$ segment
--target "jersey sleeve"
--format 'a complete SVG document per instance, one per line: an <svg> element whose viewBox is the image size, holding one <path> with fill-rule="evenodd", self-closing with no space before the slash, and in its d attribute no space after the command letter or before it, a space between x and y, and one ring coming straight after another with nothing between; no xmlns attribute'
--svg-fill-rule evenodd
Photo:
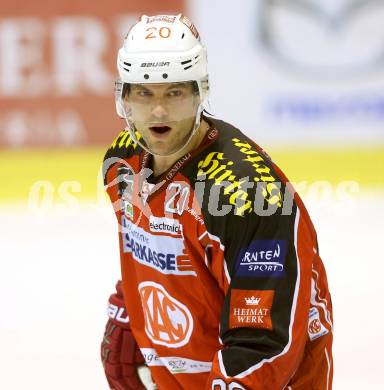
<svg viewBox="0 0 384 390"><path fill-rule="evenodd" d="M258 215L254 212L243 215L232 215L225 221L225 262L230 278L221 316L220 336L223 347L216 353L207 385L207 389L248 389L277 390L285 387L299 366L307 339L308 314L310 305L311 275L311 265L316 252L316 237L314 231L294 201L293 201L289 210L278 207L272 215Z"/></svg>

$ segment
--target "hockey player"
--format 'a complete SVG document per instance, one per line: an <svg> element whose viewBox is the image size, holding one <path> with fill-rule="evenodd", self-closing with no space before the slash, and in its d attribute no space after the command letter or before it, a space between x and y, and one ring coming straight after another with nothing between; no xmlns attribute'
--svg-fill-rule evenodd
<svg viewBox="0 0 384 390"><path fill-rule="evenodd" d="M160 390L188 389L257 389L261 390L332 389L332 309L325 271L319 255L315 231L304 205L281 171L261 148L239 130L227 123L204 114L204 106L209 92L206 51L193 24L183 15L159 15L154 17L143 16L130 30L118 55L117 64L120 78L116 85L116 105L118 114L127 121L127 128L119 134L107 152L104 161L105 184L114 208L119 228L122 280L117 283L117 291L109 299L108 320L101 348L101 354L107 379L111 390L144 389L144 382L153 381ZM151 374L144 377L146 366Z"/></svg>

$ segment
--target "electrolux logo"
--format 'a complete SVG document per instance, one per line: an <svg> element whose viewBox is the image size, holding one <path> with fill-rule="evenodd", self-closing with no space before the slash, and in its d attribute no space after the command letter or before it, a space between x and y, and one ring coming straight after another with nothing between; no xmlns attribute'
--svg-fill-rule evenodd
<svg viewBox="0 0 384 390"><path fill-rule="evenodd" d="M341 0L337 1L311 0L262 0L260 5L257 23L259 40L261 44L273 58L286 67L314 77L344 78L375 71L382 70L384 63L384 26L382 22L384 13L384 0Z"/></svg>
<svg viewBox="0 0 384 390"><path fill-rule="evenodd" d="M174 235L180 235L181 233L181 227L178 220L173 219L169 218L160 218L152 216L150 216L149 223L150 231L158 233L168 233Z"/></svg>

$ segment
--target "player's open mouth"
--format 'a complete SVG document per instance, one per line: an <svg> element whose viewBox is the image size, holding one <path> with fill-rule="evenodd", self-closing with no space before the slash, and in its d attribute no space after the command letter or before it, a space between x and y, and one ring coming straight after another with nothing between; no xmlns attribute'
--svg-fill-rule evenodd
<svg viewBox="0 0 384 390"><path fill-rule="evenodd" d="M150 130L158 135L162 135L165 134L171 130L171 127L167 126L152 126L151 125Z"/></svg>

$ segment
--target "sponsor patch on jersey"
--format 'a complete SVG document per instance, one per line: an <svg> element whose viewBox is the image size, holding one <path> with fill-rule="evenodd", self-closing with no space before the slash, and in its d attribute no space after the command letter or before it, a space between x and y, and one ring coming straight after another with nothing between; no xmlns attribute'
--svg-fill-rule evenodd
<svg viewBox="0 0 384 390"><path fill-rule="evenodd" d="M154 343L172 348L177 348L187 344L191 336L193 328L193 318L188 308L182 303L170 295L162 285L151 281L146 281L139 284L138 289L141 300L145 322L145 331L150 340Z"/></svg>
<svg viewBox="0 0 384 390"><path fill-rule="evenodd" d="M177 219L173 219L164 217L164 218L155 217L151 215L149 219L149 225L150 231L157 233L168 233L168 234L180 236L181 234L181 229L182 227Z"/></svg>
<svg viewBox="0 0 384 390"><path fill-rule="evenodd" d="M230 310L230 319L229 324L230 328L249 327L272 330L271 309L274 298L274 290L245 290L231 289Z"/></svg>
<svg viewBox="0 0 384 390"><path fill-rule="evenodd" d="M177 356L159 356L156 350L152 348L139 348L145 360L146 365L150 367L153 366L163 366L167 368L169 372L173 374L186 373L195 373L210 372L212 368L212 363L204 361L199 361Z"/></svg>
<svg viewBox="0 0 384 390"><path fill-rule="evenodd" d="M123 244L123 252L130 253L135 261L143 265L151 268L163 274L187 275L198 276L193 268L191 259L189 255L185 253L184 240L182 236L176 237L172 237L167 235L153 234L136 225L123 215L121 224Z"/></svg>
<svg viewBox="0 0 384 390"><path fill-rule="evenodd" d="M129 218L133 220L134 215L132 202L133 182L133 176L134 174L132 169L126 166L121 166L117 169L118 177L118 193L121 199L121 207L124 214Z"/></svg>
<svg viewBox="0 0 384 390"><path fill-rule="evenodd" d="M240 251L236 264L236 276L255 277L279 277L284 275L284 269L286 254L286 240L254 240L247 248Z"/></svg>
<svg viewBox="0 0 384 390"><path fill-rule="evenodd" d="M320 320L320 317L318 309L316 307L312 307L309 312L308 330L308 334L311 341L312 341L328 333L328 329L326 329L323 325Z"/></svg>
<svg viewBox="0 0 384 390"><path fill-rule="evenodd" d="M124 210L124 212L125 216L126 216L132 220L133 220L134 215L133 210L133 206L131 202L127 200L123 200Z"/></svg>

